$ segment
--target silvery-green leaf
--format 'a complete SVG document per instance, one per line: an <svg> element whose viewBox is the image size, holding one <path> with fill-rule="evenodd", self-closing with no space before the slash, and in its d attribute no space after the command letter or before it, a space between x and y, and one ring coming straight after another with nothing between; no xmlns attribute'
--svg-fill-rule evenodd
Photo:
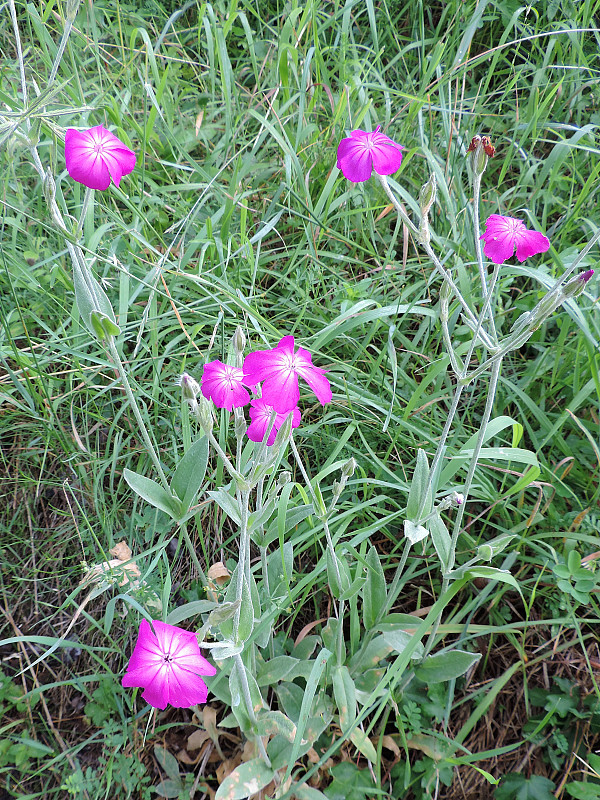
<svg viewBox="0 0 600 800"><path fill-rule="evenodd" d="M411 543L414 544L424 539L428 535L429 531L424 526L416 525L409 520L404 520L404 533Z"/></svg>

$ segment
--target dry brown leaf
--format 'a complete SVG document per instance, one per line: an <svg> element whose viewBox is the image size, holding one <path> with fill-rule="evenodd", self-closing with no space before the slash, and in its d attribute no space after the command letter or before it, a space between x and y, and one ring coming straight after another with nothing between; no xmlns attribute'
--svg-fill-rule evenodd
<svg viewBox="0 0 600 800"><path fill-rule="evenodd" d="M121 561L127 561L132 558L132 552L130 548L124 540L113 546L109 551L110 554Z"/></svg>
<svg viewBox="0 0 600 800"><path fill-rule="evenodd" d="M187 765L193 765L197 763L201 756L201 753L199 753L196 759L191 758L185 749L181 749L176 755L177 759L181 762Z"/></svg>
<svg viewBox="0 0 600 800"><path fill-rule="evenodd" d="M207 741L211 739L210 734L205 730L196 730L188 737L187 744L187 749L192 750L196 750L200 748Z"/></svg>
<svg viewBox="0 0 600 800"><path fill-rule="evenodd" d="M203 727L213 742L220 756L224 758L219 741L220 730L219 732L216 719L217 714L216 709L209 705L205 705L201 713Z"/></svg>
<svg viewBox="0 0 600 800"><path fill-rule="evenodd" d="M225 565L221 562L214 563L216 564L211 565L207 573L208 582L207 593L210 599L218 603L218 589L230 580L231 574Z"/></svg>
<svg viewBox="0 0 600 800"><path fill-rule="evenodd" d="M220 785L225 778L229 776L242 762L241 754L237 753L234 757L223 761L217 768L216 773L217 779Z"/></svg>
<svg viewBox="0 0 600 800"><path fill-rule="evenodd" d="M221 562L217 562L208 568L207 576L209 580L214 582L219 586L221 586L230 580L231 574L227 567Z"/></svg>
<svg viewBox="0 0 600 800"><path fill-rule="evenodd" d="M385 748L393 752L395 757L398 759L401 757L401 751L398 745L390 735L384 735L382 743Z"/></svg>

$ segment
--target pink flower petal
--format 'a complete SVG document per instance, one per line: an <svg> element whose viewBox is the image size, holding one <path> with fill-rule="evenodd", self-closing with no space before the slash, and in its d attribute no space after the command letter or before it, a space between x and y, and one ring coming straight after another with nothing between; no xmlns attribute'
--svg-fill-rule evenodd
<svg viewBox="0 0 600 800"><path fill-rule="evenodd" d="M529 257L547 251L550 246L550 242L548 238L539 232L527 230L517 237L516 248L517 259L522 262Z"/></svg>
<svg viewBox="0 0 600 800"><path fill-rule="evenodd" d="M204 365L201 381L201 391L204 397L213 401L216 406L231 411L234 407L239 408L247 405L250 400L250 396L245 386L246 382L243 370L225 364L219 360L215 360Z"/></svg>
<svg viewBox="0 0 600 800"><path fill-rule="evenodd" d="M382 175L389 175L394 173L399 169L402 159L402 146L395 143L388 137L378 132L371 134L373 166L376 172Z"/></svg>
<svg viewBox="0 0 600 800"><path fill-rule="evenodd" d="M387 175L396 172L401 165L403 147L379 131L379 125L374 132L368 132L358 129L351 132L351 136L341 140L337 153L337 167L342 170L345 177L353 182L363 182L371 178L373 167L378 174Z"/></svg>
<svg viewBox="0 0 600 800"><path fill-rule="evenodd" d="M297 376L293 369L283 369L265 379L262 386L262 397L266 403L270 405L280 414L285 414L292 411L298 404L300 395Z"/></svg>
<svg viewBox="0 0 600 800"><path fill-rule="evenodd" d="M497 264L501 264L513 255L515 247L517 248L517 257L521 262L530 256L548 250L551 242L542 234L535 231L528 231L523 222L515 218L493 214L486 220L484 234L479 238L485 241L484 250L484 255Z"/></svg>
<svg viewBox="0 0 600 800"><path fill-rule="evenodd" d="M169 704L181 708L188 708L197 704L206 702L208 691L206 685L202 679L184 670L173 668L169 675Z"/></svg>
<svg viewBox="0 0 600 800"><path fill-rule="evenodd" d="M147 620L142 620L135 648L122 681L124 687L139 687L144 689L142 697L153 706L163 709L169 704L179 707L188 707L207 700L207 688L200 675L214 675L217 669L202 657L195 634L177 627L153 620L151 627Z"/></svg>
<svg viewBox="0 0 600 800"><path fill-rule="evenodd" d="M247 435L250 440L258 443L262 442L269 426L272 410L271 406L268 406L262 398L256 398L251 401L249 412L251 422L247 430ZM267 445L270 446L275 442L277 427L275 422L267 440Z"/></svg>
<svg viewBox="0 0 600 800"><path fill-rule="evenodd" d="M322 406L332 401L332 392L330 384L328 380L325 376L325 370L319 368L313 367L310 371L306 370L299 371L300 375L308 384L313 391Z"/></svg>
<svg viewBox="0 0 600 800"><path fill-rule="evenodd" d="M249 353L244 360L243 369L248 385L255 385L261 382L275 370L279 369L287 363L286 352L278 347L268 350L262 350ZM293 337L283 337L286 339L291 338L293 342Z"/></svg>
<svg viewBox="0 0 600 800"><path fill-rule="evenodd" d="M355 183L367 181L371 177L373 165L373 161L372 156L368 149L361 143L357 143L351 139L344 139L340 144L340 148L345 141L350 143L341 156L339 147L338 154L337 165L347 179Z"/></svg>
<svg viewBox="0 0 600 800"><path fill-rule="evenodd" d="M65 135L65 159L68 173L75 180L90 188L104 190L110 185L111 179L118 186L122 177L130 173L135 167L136 157L134 152L100 124L83 132L68 128Z"/></svg>

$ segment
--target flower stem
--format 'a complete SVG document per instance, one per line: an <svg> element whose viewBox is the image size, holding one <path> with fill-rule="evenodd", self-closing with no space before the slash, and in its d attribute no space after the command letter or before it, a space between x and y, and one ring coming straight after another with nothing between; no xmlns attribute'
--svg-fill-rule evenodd
<svg viewBox="0 0 600 800"><path fill-rule="evenodd" d="M234 657L246 706L247 712L252 725L256 728L257 720L252 701L251 694L245 667L241 655L237 654ZM271 764L261 737L256 734L256 739L260 754L266 765L270 768Z"/></svg>
<svg viewBox="0 0 600 800"><path fill-rule="evenodd" d="M48 79L47 88L50 88L55 79L72 29L74 18L67 17L64 29L54 61L52 66L50 75Z"/></svg>
<svg viewBox="0 0 600 800"><path fill-rule="evenodd" d="M197 571L204 588L208 586L208 582L205 574L201 566L197 555L189 534L186 523L182 522L179 526L185 540L187 548L195 568Z"/></svg>
<svg viewBox="0 0 600 800"><path fill-rule="evenodd" d="M249 563L249 544L248 527L249 505L249 490L238 490L237 494L240 508L240 531L238 564L237 568L236 599L238 606L235 613L233 627L233 631L234 641L237 642L243 596L244 579L248 582L248 590L249 588L249 582L248 578L250 566Z"/></svg>
<svg viewBox="0 0 600 800"><path fill-rule="evenodd" d="M75 239L79 240L83 231L86 216L91 202L94 196L94 189L86 187L84 198L82 205L80 216L75 233Z"/></svg>
<svg viewBox="0 0 600 800"><path fill-rule="evenodd" d="M484 440L488 423L492 413L502 362L500 358L493 366L487 391L487 397L481 425L473 451L463 490L465 501L459 506L454 523L450 548L451 554L450 558L452 564L456 548L468 497ZM434 623L425 648L424 657L430 652L433 647L443 612L441 611ZM444 573L440 597L444 595L450 584L450 576Z"/></svg>
<svg viewBox="0 0 600 800"><path fill-rule="evenodd" d="M478 325L478 321L450 274L445 268L428 242L421 241L420 243L431 260L439 274L446 280L461 304L465 315L473 327ZM403 221L419 241L418 234L418 228L414 225L393 193L384 175L377 175L378 178L386 194L394 206L397 212ZM484 345L490 349L494 349L493 343L485 331L481 329L479 335Z"/></svg>
<svg viewBox="0 0 600 800"><path fill-rule="evenodd" d="M289 442L295 458L313 500L315 515L322 523L324 528L327 543L331 556L336 579L339 587L342 587L341 575L337 558L327 520L327 513L323 514L320 508L320 504L312 485L296 446L293 435L291 433Z"/></svg>
<svg viewBox="0 0 600 800"><path fill-rule="evenodd" d="M130 385L129 380L116 345L114 337L110 336L107 339L110 352L118 371L129 402L137 422L148 453L154 465L164 489L171 494L171 490L161 464L143 419L138 405Z"/></svg>

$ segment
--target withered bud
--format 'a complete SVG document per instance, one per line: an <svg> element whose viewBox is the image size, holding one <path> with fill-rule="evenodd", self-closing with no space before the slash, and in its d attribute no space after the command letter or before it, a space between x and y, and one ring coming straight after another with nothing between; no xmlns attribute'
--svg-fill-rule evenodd
<svg viewBox="0 0 600 800"><path fill-rule="evenodd" d="M471 167L474 175L481 176L485 170L488 162L488 157L493 157L495 154L495 148L492 144L488 136L475 135L472 139L469 147L467 153L470 160Z"/></svg>

